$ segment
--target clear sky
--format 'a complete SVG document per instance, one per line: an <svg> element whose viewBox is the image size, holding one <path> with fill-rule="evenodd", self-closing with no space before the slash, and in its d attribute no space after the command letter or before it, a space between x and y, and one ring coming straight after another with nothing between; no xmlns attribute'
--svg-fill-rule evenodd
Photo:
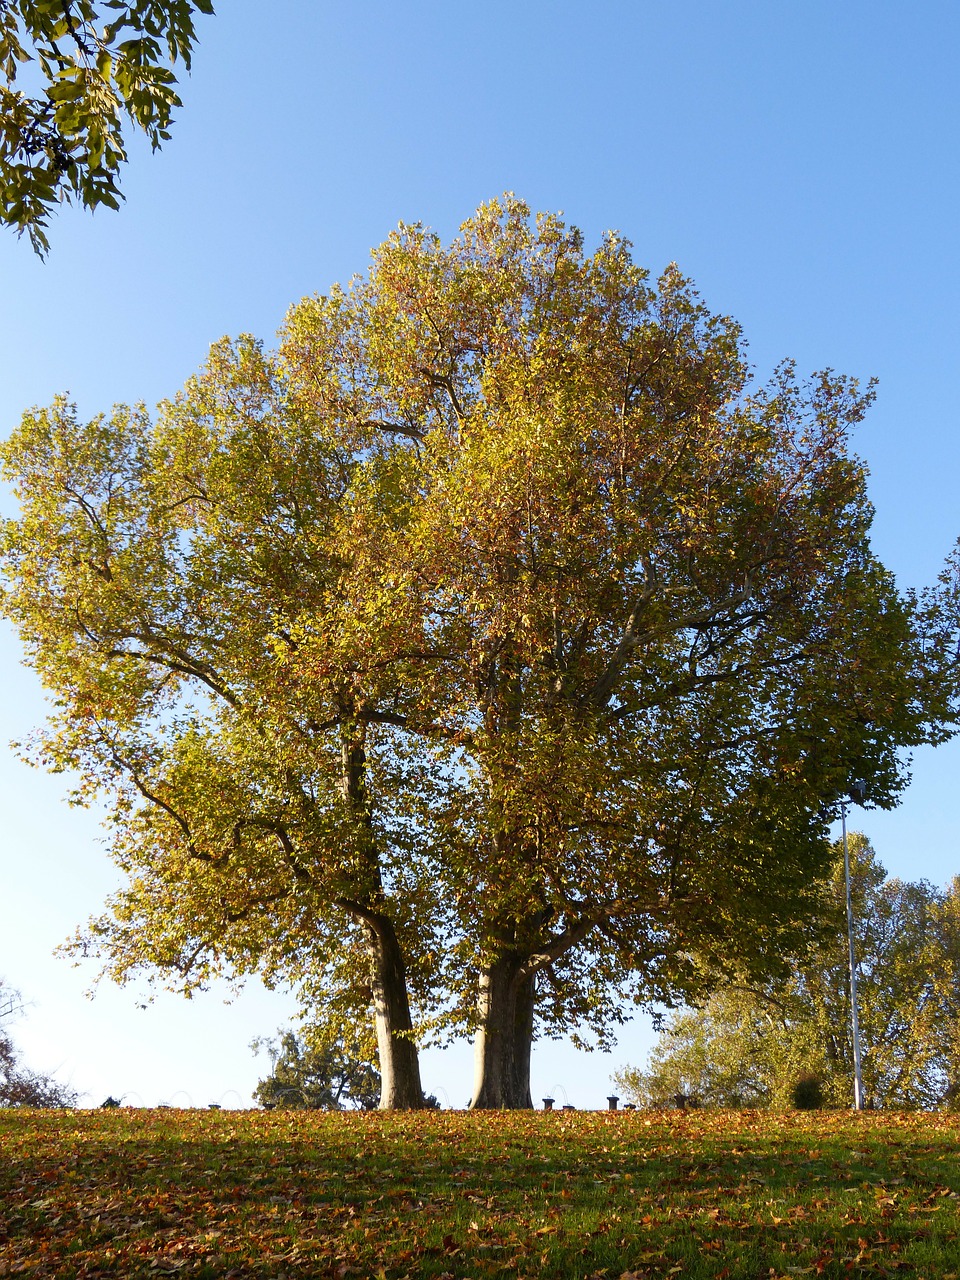
<svg viewBox="0 0 960 1280"><path fill-rule="evenodd" d="M7 233L0 240L0 432L7 433L24 409L68 390L88 415L121 401L155 401L176 391L218 337L247 331L269 340L292 302L366 269L369 251L400 221L425 221L448 238L480 202L511 189L537 209L563 210L593 244L610 227L630 237L638 260L656 272L671 260L696 281L708 306L741 321L760 377L782 358L880 380L879 401L860 431L856 446L870 469L877 551L905 588L932 582L960 532L957 394L960 264L957 244L960 8L951 0L905 6L890 0L810 0L795 6L760 0L493 0L470 6L435 0L328 2L221 0L217 17L200 19L200 44L173 139L157 156L136 144L122 183L128 200L119 213L66 210L54 219L47 263ZM247 1043L286 1021L292 1007L283 994L249 991L230 1006L217 991L186 1002L168 995L144 1011L136 991L101 988L92 1002L82 996L93 975L51 955L52 949L98 907L116 879L100 844L97 814L67 808L64 779L35 774L0 746L0 970L34 1003L13 1033L32 1064L70 1079L94 1104L111 1092L133 1101L247 1102L259 1072ZM960 745L917 755L913 783L896 813L858 816L889 871L943 883L960 870ZM612 1067L642 1058L650 1030L633 1026L609 1059L545 1043L534 1051L533 1086L584 1106L602 1105ZM41 692L11 633L3 631L0 743L24 736L44 715ZM425 1058L426 1085L460 1106L470 1091L469 1051L462 1047Z"/></svg>

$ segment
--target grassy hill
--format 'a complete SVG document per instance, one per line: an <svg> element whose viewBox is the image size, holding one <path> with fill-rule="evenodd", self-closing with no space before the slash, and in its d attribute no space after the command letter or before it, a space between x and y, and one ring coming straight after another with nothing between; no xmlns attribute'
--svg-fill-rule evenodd
<svg viewBox="0 0 960 1280"><path fill-rule="evenodd" d="M960 1276L960 1117L926 1114L768 1113L428 1113L413 1115L223 1112L124 1109L88 1112L0 1112L0 1276L370 1277L476 1279L488 1277L709 1277L717 1280L894 1275L939 1280Z"/></svg>

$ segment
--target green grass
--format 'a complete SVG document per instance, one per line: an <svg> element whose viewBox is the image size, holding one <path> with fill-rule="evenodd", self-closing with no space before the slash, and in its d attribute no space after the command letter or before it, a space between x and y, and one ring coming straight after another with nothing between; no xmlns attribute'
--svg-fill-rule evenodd
<svg viewBox="0 0 960 1280"><path fill-rule="evenodd" d="M109 1112L0 1112L0 1276L362 1277L612 1277L683 1277L902 1276L939 1280L960 1273L960 1119L937 1115L794 1113L430 1113L417 1115L190 1112L127 1109Z"/></svg>

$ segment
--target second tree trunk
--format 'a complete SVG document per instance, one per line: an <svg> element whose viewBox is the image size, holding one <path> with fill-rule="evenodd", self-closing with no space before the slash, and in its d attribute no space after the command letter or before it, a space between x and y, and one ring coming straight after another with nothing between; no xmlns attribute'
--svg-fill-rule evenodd
<svg viewBox="0 0 960 1280"><path fill-rule="evenodd" d="M417 1049L412 1036L412 1026L402 952L392 923L385 916L371 915L366 921L371 968L371 980L381 1079L380 1109L418 1109L424 1106Z"/></svg>
<svg viewBox="0 0 960 1280"><path fill-rule="evenodd" d="M523 958L513 953L498 958L481 973L478 994L478 1028L474 1047L475 1061L474 1091L471 1105L472 1109L518 1109L531 1107L530 1070L533 1030L536 978L523 973Z"/></svg>

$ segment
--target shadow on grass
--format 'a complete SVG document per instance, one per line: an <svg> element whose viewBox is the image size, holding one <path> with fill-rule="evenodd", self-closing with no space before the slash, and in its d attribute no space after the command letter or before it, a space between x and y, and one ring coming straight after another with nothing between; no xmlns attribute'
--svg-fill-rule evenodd
<svg viewBox="0 0 960 1280"><path fill-rule="evenodd" d="M409 1115L122 1110L117 1112L0 1113L0 1275L262 1277L446 1277L451 1280L491 1276L740 1278L863 1275L948 1276L958 1246L958 1122L945 1116L734 1113L424 1113Z"/></svg>

